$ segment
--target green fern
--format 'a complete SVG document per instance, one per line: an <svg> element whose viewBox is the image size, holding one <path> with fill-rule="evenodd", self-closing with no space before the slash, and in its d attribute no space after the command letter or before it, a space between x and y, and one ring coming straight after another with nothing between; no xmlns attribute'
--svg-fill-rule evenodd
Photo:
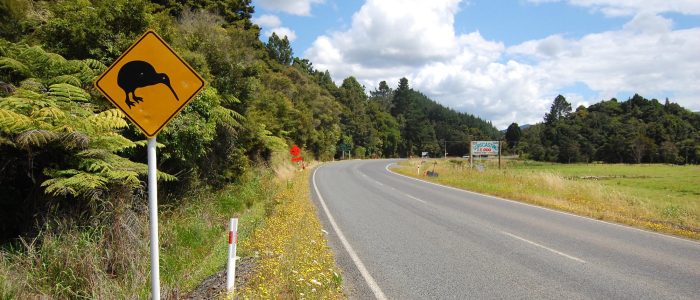
<svg viewBox="0 0 700 300"><path fill-rule="evenodd" d="M75 197L90 193L95 190L100 189L104 189L109 180L109 179L98 174L93 174L76 170L68 170L75 174L71 176L59 176L46 180L40 185L45 188L45 193L57 196L65 196L70 195ZM62 175L66 175L65 171Z"/></svg>
<svg viewBox="0 0 700 300"><path fill-rule="evenodd" d="M25 149L34 148L39 148L43 147L52 142L56 140L60 137L57 133L48 130L36 129L32 129L21 133L15 139L19 146Z"/></svg>
<svg viewBox="0 0 700 300"><path fill-rule="evenodd" d="M0 80L7 81L13 81L10 79L17 78L26 78L31 76L31 73L29 69L26 65L19 61L8 57L0 57L0 76Z"/></svg>
<svg viewBox="0 0 700 300"><path fill-rule="evenodd" d="M84 61L85 65L92 71L97 74L104 72L107 68L108 67L101 62L97 60L93 59L87 59L85 60Z"/></svg>
<svg viewBox="0 0 700 300"><path fill-rule="evenodd" d="M95 124L93 125L105 130L116 129L120 129L128 127L128 123L126 122L124 113L118 109L111 109L99 113L89 118Z"/></svg>
<svg viewBox="0 0 700 300"><path fill-rule="evenodd" d="M212 119L218 124L231 125L229 126L237 127L241 126L240 122L246 118L234 110L227 109L223 107L219 106L212 109Z"/></svg>
<svg viewBox="0 0 700 300"><path fill-rule="evenodd" d="M50 79L47 83L50 85L62 83L68 84L74 86L81 86L82 82L79 78L74 75L60 75Z"/></svg>
<svg viewBox="0 0 700 300"><path fill-rule="evenodd" d="M67 102L72 101L86 102L90 101L90 95L86 92L80 88L66 83L57 83L59 84L54 84L49 87L48 95L52 97L58 101L63 101Z"/></svg>
<svg viewBox="0 0 700 300"><path fill-rule="evenodd" d="M89 93L80 87L90 82L106 67L96 60L67 60L59 55L46 52L39 47L7 43L0 41L0 76L9 77L18 88L8 97L0 98L0 144L26 151L28 156L50 149L65 149L42 172L49 178L40 184L48 195L80 197L92 200L97 199L114 183L134 188L141 187L143 178L148 172L146 164L134 162L117 154L127 149L145 145L146 141L132 141L123 136L120 131L128 127L124 114L117 109L98 110ZM175 176L158 171L158 179L167 181L178 180ZM234 120L237 115L221 111Z"/></svg>
<svg viewBox="0 0 700 300"><path fill-rule="evenodd" d="M0 108L0 131L7 133L15 132L20 131L28 127L32 122L31 118L22 114L16 113L14 111L3 108Z"/></svg>

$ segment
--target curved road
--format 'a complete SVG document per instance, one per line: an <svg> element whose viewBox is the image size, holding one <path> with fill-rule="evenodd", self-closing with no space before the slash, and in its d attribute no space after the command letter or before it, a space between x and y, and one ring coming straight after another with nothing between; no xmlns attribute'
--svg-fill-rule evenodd
<svg viewBox="0 0 700 300"><path fill-rule="evenodd" d="M312 194L343 275L350 298L357 299L513 299L698 299L700 295L700 243L585 218L506 200L435 185L389 172L386 166L398 160L369 160L325 164L315 170L310 183Z"/></svg>

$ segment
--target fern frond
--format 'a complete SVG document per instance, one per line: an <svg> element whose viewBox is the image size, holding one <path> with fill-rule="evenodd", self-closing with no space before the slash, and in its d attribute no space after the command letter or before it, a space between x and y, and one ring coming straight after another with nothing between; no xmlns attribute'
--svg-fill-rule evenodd
<svg viewBox="0 0 700 300"><path fill-rule="evenodd" d="M97 174L92 174L78 171L78 173L69 177L59 177L48 179L40 185L45 188L45 193L57 196L65 196L70 195L74 196L87 195L96 190L105 188L109 178L106 178Z"/></svg>
<svg viewBox="0 0 700 300"><path fill-rule="evenodd" d="M69 84L73 86L81 86L82 84L81 80L76 77L77 76L71 75L59 75L48 80L47 84L50 85L56 84L63 83Z"/></svg>
<svg viewBox="0 0 700 300"><path fill-rule="evenodd" d="M46 70L50 69L55 66L51 62L50 58L44 50L37 46L32 46L24 49L17 55L14 57L18 60L23 62L32 72L36 77L42 78L46 78Z"/></svg>
<svg viewBox="0 0 700 300"><path fill-rule="evenodd" d="M217 124L222 124L229 125L235 127L240 127L240 122L246 119L244 116L233 110L229 109L219 106L212 109L212 117Z"/></svg>
<svg viewBox="0 0 700 300"><path fill-rule="evenodd" d="M136 172L128 171L114 170L109 172L104 173L105 177L113 181L134 186L140 185L140 181Z"/></svg>
<svg viewBox="0 0 700 300"><path fill-rule="evenodd" d="M46 93L47 89L45 85L42 82L35 78L29 78L20 82L20 88L25 89L23 90L31 91L35 93Z"/></svg>
<svg viewBox="0 0 700 300"><path fill-rule="evenodd" d="M56 53L46 52L42 49L38 49L43 52L46 59L45 62L45 69L44 78L49 78L54 77L58 75L67 74L77 72L79 69L71 66L68 60Z"/></svg>
<svg viewBox="0 0 700 300"><path fill-rule="evenodd" d="M148 140L139 140L141 141L136 141L134 142L135 146L142 147L147 147L148 143ZM164 144L156 142L156 148L158 149L162 149L167 147Z"/></svg>
<svg viewBox="0 0 700 300"><path fill-rule="evenodd" d="M65 83L60 83L49 86L49 96L58 101L63 101L67 102L71 101L88 102L90 99L90 95L82 89L73 85Z"/></svg>
<svg viewBox="0 0 700 300"><path fill-rule="evenodd" d="M88 149L81 151L77 153L77 156L85 158L98 158L103 159L112 153L104 149L99 149L93 148L95 149Z"/></svg>
<svg viewBox="0 0 700 300"><path fill-rule="evenodd" d="M96 126L106 130L126 128L128 124L125 119L125 115L118 109L109 109L94 115L90 117L90 121Z"/></svg>
<svg viewBox="0 0 700 300"><path fill-rule="evenodd" d="M71 131L65 130L69 132L63 136L62 144L67 148L70 149L83 149L88 147L90 142L90 137L82 132L70 130Z"/></svg>
<svg viewBox="0 0 700 300"><path fill-rule="evenodd" d="M104 72L107 68L108 67L99 61L94 59L86 59L82 61L85 63L86 67L87 66L94 72L97 74Z"/></svg>
<svg viewBox="0 0 700 300"><path fill-rule="evenodd" d="M32 119L29 117L4 108L0 108L0 131L8 133L17 133L28 128L32 123Z"/></svg>
<svg viewBox="0 0 700 300"><path fill-rule="evenodd" d="M90 145L91 148L98 148L105 149L111 152L117 152L126 149L135 147L134 142L118 134L113 132L109 132L93 137L93 140Z"/></svg>
<svg viewBox="0 0 700 300"><path fill-rule="evenodd" d="M43 122L60 119L65 117L65 112L57 107L43 107L43 108L36 110L31 114L31 118L40 121L45 121Z"/></svg>
<svg viewBox="0 0 700 300"><path fill-rule="evenodd" d="M178 179L177 177L166 173L165 172L157 171L157 179L162 181L169 182L177 181Z"/></svg>
<svg viewBox="0 0 700 300"><path fill-rule="evenodd" d="M52 178L57 177L67 177L75 175L80 173L81 171L73 169L60 170L48 168L43 170L44 175L45 175Z"/></svg>
<svg viewBox="0 0 700 300"><path fill-rule="evenodd" d="M223 96L222 98L222 102L223 104L232 105L241 103L241 102L237 97L230 95L226 96Z"/></svg>
<svg viewBox="0 0 700 300"><path fill-rule="evenodd" d="M0 57L0 72L8 74L15 76L22 77L22 78L31 77L31 72L28 66L21 62L12 58L6 57Z"/></svg>
<svg viewBox="0 0 700 300"><path fill-rule="evenodd" d="M8 56L10 48L13 44L8 41L4 40L5 39L0 39L0 56Z"/></svg>
<svg viewBox="0 0 700 300"><path fill-rule="evenodd" d="M263 142L264 143L266 148L273 151L278 150L284 150L287 146L287 145L284 139L273 135L271 134L273 133L266 129L263 129L260 133L260 137Z"/></svg>
<svg viewBox="0 0 700 300"><path fill-rule="evenodd" d="M54 132L48 130L38 129L31 129L21 133L17 136L16 141L20 146L24 148L35 147L41 147L46 145L54 141L59 138L59 135Z"/></svg>
<svg viewBox="0 0 700 300"><path fill-rule="evenodd" d="M100 173L107 172L112 170L112 165L107 162L101 159L96 159L90 158L88 159L84 159L80 161L79 166L80 169L93 173Z"/></svg>
<svg viewBox="0 0 700 300"><path fill-rule="evenodd" d="M0 145L7 145L11 147L16 147L16 144L10 139L4 136L0 135Z"/></svg>
<svg viewBox="0 0 700 300"><path fill-rule="evenodd" d="M148 140L139 140L141 141L136 141L134 142L135 146L142 147L146 147L148 143ZM158 149L158 146L157 147Z"/></svg>

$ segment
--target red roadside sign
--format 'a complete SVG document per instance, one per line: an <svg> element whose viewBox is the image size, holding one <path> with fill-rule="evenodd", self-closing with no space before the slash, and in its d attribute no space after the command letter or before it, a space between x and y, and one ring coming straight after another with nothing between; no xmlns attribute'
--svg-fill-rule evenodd
<svg viewBox="0 0 700 300"><path fill-rule="evenodd" d="M300 155L301 151L301 150L297 145L293 145L290 150L290 154L295 157L298 157Z"/></svg>

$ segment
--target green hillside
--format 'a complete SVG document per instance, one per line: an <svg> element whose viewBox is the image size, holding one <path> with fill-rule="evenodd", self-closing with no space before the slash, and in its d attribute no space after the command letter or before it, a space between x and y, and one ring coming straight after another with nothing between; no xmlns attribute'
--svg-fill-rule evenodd
<svg viewBox="0 0 700 300"><path fill-rule="evenodd" d="M558 96L552 105L550 112L545 115L544 122L522 130L522 137L508 143L517 150L533 159L568 163L600 161L611 163L654 163L695 164L700 163L700 116L667 99L662 103L656 99L646 99L638 94L625 101L619 101L615 98L585 107L581 106L572 111L571 106L563 96Z"/></svg>

